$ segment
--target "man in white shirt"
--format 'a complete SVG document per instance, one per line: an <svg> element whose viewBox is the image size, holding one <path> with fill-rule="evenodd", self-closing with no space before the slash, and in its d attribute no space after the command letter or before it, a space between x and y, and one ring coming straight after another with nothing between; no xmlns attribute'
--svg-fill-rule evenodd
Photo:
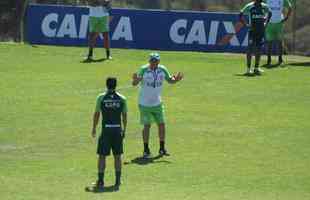
<svg viewBox="0 0 310 200"><path fill-rule="evenodd" d="M141 123L144 127L142 132L143 134L144 149L143 156L145 158L149 158L151 154L148 144L149 144L149 135L151 124L154 120L158 126L160 147L159 152L159 156L169 155L165 147L165 127L164 110L161 98L162 87L165 80L171 84L177 83L183 79L183 74L179 73L171 76L166 67L159 64L160 60L160 55L157 53L150 54L149 63L141 67L138 73L134 73L132 83L134 87L140 83L139 101L140 119Z"/></svg>
<svg viewBox="0 0 310 200"><path fill-rule="evenodd" d="M109 13L111 9L111 4L110 0L90 0L89 3L89 50L87 58L85 61L90 62L93 60L93 50L96 44L96 41L99 34L102 33L104 38L104 47L106 50L106 56L107 60L112 58L110 54L109 33L109 18L110 14Z"/></svg>
<svg viewBox="0 0 310 200"><path fill-rule="evenodd" d="M271 65L271 61L272 47L274 43L276 43L278 47L278 56L279 54L278 64L282 64L283 62L283 57L282 59L283 51L283 32L284 24L288 19L291 14L292 10L292 5L290 1L291 0L266 0L266 2L270 9L272 13L272 16L270 22L267 26L266 30L267 52L268 59L267 60L267 65ZM285 17L284 14L283 15L285 9L287 9L287 13Z"/></svg>

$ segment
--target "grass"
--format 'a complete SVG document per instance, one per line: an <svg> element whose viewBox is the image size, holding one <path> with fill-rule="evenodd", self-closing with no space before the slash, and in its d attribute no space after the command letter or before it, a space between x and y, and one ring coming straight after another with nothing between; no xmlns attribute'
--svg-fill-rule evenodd
<svg viewBox="0 0 310 200"><path fill-rule="evenodd" d="M162 63L173 73L181 71L185 74L185 80L177 85L164 85L163 99L166 108L167 126L167 144L172 156L159 159L147 164L130 162L142 154L141 131L137 106L138 89L129 87L131 80L131 74L147 61L147 57L150 51L112 49L114 60L87 64L80 62L87 48L32 46L1 43L0 48L0 167L0 190L1 200L40 199L124 199L129 200L144 199L151 200L160 199L255 200L310 200L310 139L309 106L310 76L309 58L294 56L286 57L287 66L269 69L260 77L247 77L239 75L244 72L244 57L237 54L216 54L185 52L161 52ZM117 76L119 80L120 92L128 98L129 124L125 147L124 162L130 163L123 166L123 185L118 192L95 193L85 192L83 188L96 179L96 142L91 139L90 135L93 111L97 94L104 89L105 79L109 75ZM105 181L109 186L114 182L113 159L109 157ZM158 149L157 128L152 126L151 149L155 154ZM99 49L95 51L96 58L101 58L104 54L103 50Z"/></svg>

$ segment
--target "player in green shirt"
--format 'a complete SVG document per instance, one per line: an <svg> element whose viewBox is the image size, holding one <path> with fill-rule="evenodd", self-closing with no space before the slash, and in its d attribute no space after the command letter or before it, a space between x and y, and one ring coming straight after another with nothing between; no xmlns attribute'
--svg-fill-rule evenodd
<svg viewBox="0 0 310 200"><path fill-rule="evenodd" d="M292 5L290 1L291 0L266 0L267 5L269 6L272 13L272 16L270 22L267 27L266 30L267 52L267 65L271 65L271 57L273 44L277 44L279 57L278 60L278 64L284 63L283 62L283 57L282 59L283 51L283 35L284 23L287 21L291 14L292 10ZM283 14L286 9L287 13L285 17L284 14Z"/></svg>
<svg viewBox="0 0 310 200"><path fill-rule="evenodd" d="M158 126L160 147L159 152L160 155L169 155L165 147L165 129L164 110L163 105L161 100L161 96L162 88L164 81L166 81L171 84L177 83L183 79L183 74L179 73L176 75L171 76L166 67L159 64L160 60L160 57L158 53L150 53L149 63L141 67L138 73L133 74L133 79L132 84L135 86L140 83L139 105L140 115L140 123L144 126L142 131L144 147L143 156L145 158L149 158L151 154L148 144L149 144L149 134L151 125L154 120Z"/></svg>
<svg viewBox="0 0 310 200"><path fill-rule="evenodd" d="M111 55L110 54L110 48L109 27L110 15L111 5L111 1L109 0L88 0L89 2L89 49L87 59L86 57L85 62L89 62L93 61L93 50L95 47L97 39L97 38L101 32L102 33L104 41L104 46L106 50L106 58L108 59L112 59Z"/></svg>
<svg viewBox="0 0 310 200"><path fill-rule="evenodd" d="M96 129L101 113L102 121L102 130L100 138L98 140L98 146L97 150L98 158L98 179L96 183L96 188L103 188L104 184L104 173L106 165L106 156L110 155L110 151L112 150L114 156L115 176L116 176L115 187L118 188L121 183L121 169L122 165L121 156L123 153L123 139L125 135L127 124L127 109L126 98L119 93L115 91L117 83L117 78L108 78L106 82L107 92L101 94L97 97L97 101L95 111L93 116L93 120L92 137L96 137Z"/></svg>
<svg viewBox="0 0 310 200"><path fill-rule="evenodd" d="M265 32L265 28L269 21L272 15L267 5L260 0L254 0L241 9L240 14L240 21L249 28L249 38L247 54L247 68L246 75L248 75L252 74L251 67L251 60L253 52L255 55L255 61L254 74L259 75L260 75L262 71L259 67L259 65L261 54L261 46L262 48ZM248 15L249 22L245 21L244 15Z"/></svg>

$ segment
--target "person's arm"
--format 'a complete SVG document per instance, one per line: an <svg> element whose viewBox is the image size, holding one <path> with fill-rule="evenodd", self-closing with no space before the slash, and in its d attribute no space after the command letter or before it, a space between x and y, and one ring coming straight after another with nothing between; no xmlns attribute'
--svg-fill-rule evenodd
<svg viewBox="0 0 310 200"><path fill-rule="evenodd" d="M139 77L137 73L134 73L132 77L132 85L135 86L139 84L142 79L142 78L140 75Z"/></svg>
<svg viewBox="0 0 310 200"><path fill-rule="evenodd" d="M93 117L93 124L92 133L92 137L96 137L96 130L99 120L100 116L100 112L94 112Z"/></svg>
<svg viewBox="0 0 310 200"><path fill-rule="evenodd" d="M139 73L134 73L132 77L132 85L135 86L139 84L143 79L143 75L145 71L147 68L148 67L144 66L140 68L138 72Z"/></svg>
<svg viewBox="0 0 310 200"><path fill-rule="evenodd" d="M123 124L122 137L125 138L127 126L127 112L122 112L122 122Z"/></svg>
<svg viewBox="0 0 310 200"><path fill-rule="evenodd" d="M183 73L179 72L178 71L177 75L172 75L171 77L171 75L166 67L161 65L161 69L162 69L165 75L165 80L170 84L174 84L182 80L183 78Z"/></svg>
<svg viewBox="0 0 310 200"><path fill-rule="evenodd" d="M181 72L178 72L177 75L173 75L170 79L166 80L169 82L167 83L174 84L182 80L184 76L183 75Z"/></svg>
<svg viewBox="0 0 310 200"><path fill-rule="evenodd" d="M267 18L265 24L266 27L270 21L271 17L272 17L272 13L268 7L266 7L268 14L267 13Z"/></svg>
<svg viewBox="0 0 310 200"><path fill-rule="evenodd" d="M246 21L243 13L241 12L240 11L239 18L240 22L244 25L242 26L250 26L246 23L248 22Z"/></svg>
<svg viewBox="0 0 310 200"><path fill-rule="evenodd" d="M122 133L122 137L125 138L127 126L127 102L125 96L123 99L123 103L122 116L122 120L123 126L122 126L123 128Z"/></svg>
<svg viewBox="0 0 310 200"><path fill-rule="evenodd" d="M292 5L290 1L289 0L285 0L284 2L285 6L288 10L287 13L282 22L286 22L288 20L292 13Z"/></svg>
<svg viewBox="0 0 310 200"><path fill-rule="evenodd" d="M250 4L248 4L240 10L239 17L239 21L245 26L249 26L249 24L248 24L246 19L245 19L244 15L248 15L249 13L250 8Z"/></svg>
<svg viewBox="0 0 310 200"><path fill-rule="evenodd" d="M101 104L101 96L100 94L97 98L96 103L95 111L93 115L93 122L92 131L91 133L92 137L96 137L96 129L100 118Z"/></svg>

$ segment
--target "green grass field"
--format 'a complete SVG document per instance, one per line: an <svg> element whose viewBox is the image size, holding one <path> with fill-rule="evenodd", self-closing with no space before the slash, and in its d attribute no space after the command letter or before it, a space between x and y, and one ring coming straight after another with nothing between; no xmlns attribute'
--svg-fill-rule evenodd
<svg viewBox="0 0 310 200"><path fill-rule="evenodd" d="M184 52L161 52L162 63L173 73L180 71L185 73L185 79L177 85L164 85L163 99L166 107L167 127L167 146L172 156L162 158L146 164L130 162L142 154L141 129L137 104L138 88L130 88L131 76L139 67L147 62L148 54L152 51L112 49L113 60L86 64L81 62L83 55L87 52L86 48L33 46L0 43L0 52L0 200L7 200L82 200L101 199L146 200L164 199L173 200L187 199L194 200L204 199L209 200L310 200L310 194L310 111L310 59L296 56L286 57L286 66L266 70L262 77L247 77L239 75L245 71L243 55L233 54L215 54ZM96 179L96 142L91 139L90 134L96 97L105 87L105 78L112 75L118 77L120 90L128 99L129 116L128 129L125 147L124 162L130 163L123 166L123 184L118 192L93 193L84 191L84 188ZM109 156L105 182L108 186L114 183L113 159ZM158 152L157 128L153 126L151 132L151 149L154 154ZM103 49L97 49L94 55L101 59L104 55Z"/></svg>

